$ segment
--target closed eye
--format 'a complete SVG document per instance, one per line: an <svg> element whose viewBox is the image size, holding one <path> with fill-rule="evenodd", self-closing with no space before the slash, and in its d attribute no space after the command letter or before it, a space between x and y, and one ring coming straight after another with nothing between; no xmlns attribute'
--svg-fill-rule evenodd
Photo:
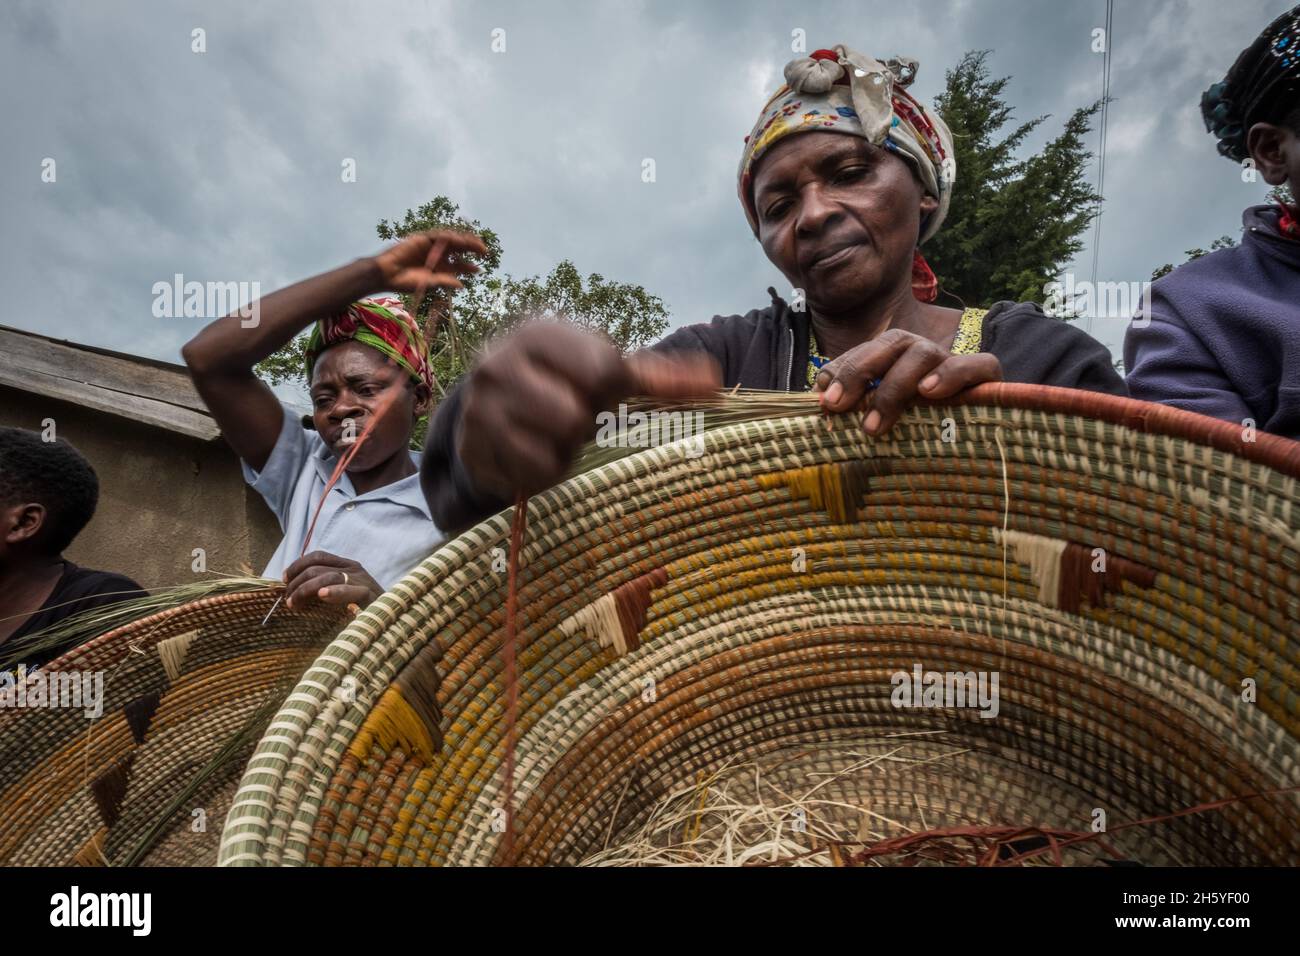
<svg viewBox="0 0 1300 956"><path fill-rule="evenodd" d="M792 206L792 201L787 197L775 201L766 208L764 212L764 217L769 220L777 219L785 213Z"/></svg>
<svg viewBox="0 0 1300 956"><path fill-rule="evenodd" d="M861 164L855 165L843 168L836 173L832 179L832 184L840 184L859 180L869 173L871 168L869 165Z"/></svg>

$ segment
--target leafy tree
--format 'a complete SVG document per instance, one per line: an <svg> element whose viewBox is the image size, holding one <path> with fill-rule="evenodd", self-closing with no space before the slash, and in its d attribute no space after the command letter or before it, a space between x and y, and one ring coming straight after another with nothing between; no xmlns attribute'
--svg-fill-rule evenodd
<svg viewBox="0 0 1300 956"><path fill-rule="evenodd" d="M1238 242L1230 235L1223 235L1211 243L1209 249L1196 248L1185 251L1186 261L1190 262L1211 252L1236 246ZM1282 203L1288 205L1294 205L1294 200L1288 184L1283 184L1270 190L1266 197L1266 201L1270 203ZM1166 263L1155 270L1152 274L1151 281L1155 281L1173 271L1175 265Z"/></svg>
<svg viewBox="0 0 1300 956"><path fill-rule="evenodd" d="M563 260L543 279L537 276L520 279L506 277L497 288L499 310L509 323L523 316L567 319L589 330L604 334L624 352L647 345L659 338L667 326L667 312L661 300L638 285L610 281L597 274L592 274L584 281L571 261Z"/></svg>
<svg viewBox="0 0 1300 956"><path fill-rule="evenodd" d="M1044 289L1083 248L1082 236L1098 212L1101 199L1084 176L1091 156L1084 142L1102 102L1076 109L1055 139L1029 158L1017 158L1026 138L1049 117L1042 116L1011 126L1014 110L1003 99L1010 77L991 78L986 61L990 51L971 51L945 77L945 90L936 100L936 108L953 133L958 179L946 223L925 247L925 254L940 279L941 289L971 306L987 305L1002 299L1036 301L1043 299Z"/></svg>
<svg viewBox="0 0 1300 956"><path fill-rule="evenodd" d="M1229 235L1224 235L1211 242L1209 249L1204 249L1199 247L1184 251L1188 262L1202 257L1213 251L1234 247L1238 243ZM1167 263L1157 268L1152 274L1151 281L1153 282L1173 271L1174 265Z"/></svg>
<svg viewBox="0 0 1300 956"><path fill-rule="evenodd" d="M307 334L301 334L255 366L256 373L265 381L272 385L305 383L305 347L307 340Z"/></svg>
<svg viewBox="0 0 1300 956"><path fill-rule="evenodd" d="M451 297L441 290L432 290L417 304L412 294L402 297L425 329L440 396L468 368L487 343L532 317L567 320L604 335L623 352L646 346L660 337L668 326L668 313L661 299L638 285L607 280L597 273L584 279L569 260L560 261L545 278L535 276L518 278L499 272L502 250L498 235L477 221L462 217L456 204L443 195L413 210L408 209L400 221L380 220L376 229L379 239L391 242L417 232L443 228L455 228L476 233L488 249L486 256L474 258L481 271L465 280L464 288ZM305 333L258 365L258 372L273 384L303 381Z"/></svg>

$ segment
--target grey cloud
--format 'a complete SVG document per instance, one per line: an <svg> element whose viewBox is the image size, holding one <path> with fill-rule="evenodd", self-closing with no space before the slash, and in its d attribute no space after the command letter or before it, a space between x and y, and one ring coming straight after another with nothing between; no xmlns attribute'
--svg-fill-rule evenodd
<svg viewBox="0 0 1300 956"><path fill-rule="evenodd" d="M7 134L1 145L0 283L12 308L0 322L171 360L199 322L150 316L150 286L178 272L195 279L259 281L265 291L376 250L373 225L444 192L502 235L508 272L541 274L566 257L584 271L640 283L666 300L678 325L762 305L767 285L784 282L751 237L733 192L742 139L770 90L755 90L754 76L780 77L794 27L805 29L810 48L842 41L880 54L909 53L922 61L917 93L929 99L942 87L943 74L967 49L992 48L991 70L1015 76L1008 92L1020 118L1051 112L1039 143L1075 108L1100 95L1100 58L1088 48L1103 6L1003 0L944 0L910 3L438 3L404 0L368 3L180 4L155 0L112 6L66 2L6 3L0 13L0 96ZM1109 165L1099 279L1139 280L1186 249L1238 228L1240 209L1263 197L1263 185L1246 186L1196 125L1199 94L1283 5L1275 0L1223 3L1153 0L1116 6ZM59 160L58 184L39 183L39 163L47 155ZM207 29L208 53L190 53L190 29ZM358 160L358 183L340 183L342 158ZM507 53L490 52L490 32L506 29ZM1093 331L1117 349L1123 324ZM656 160L657 182L641 183L641 160ZM1074 266L1085 278L1093 260L1090 246Z"/></svg>

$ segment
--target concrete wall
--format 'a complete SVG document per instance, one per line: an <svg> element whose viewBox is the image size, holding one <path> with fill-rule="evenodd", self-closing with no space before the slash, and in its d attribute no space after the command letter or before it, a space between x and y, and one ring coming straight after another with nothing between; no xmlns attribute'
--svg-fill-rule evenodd
<svg viewBox="0 0 1300 956"><path fill-rule="evenodd" d="M70 403L0 386L0 425L42 430L42 419L54 418L58 437L70 441L90 462L99 476L100 496L96 516L64 555L82 566L125 573L148 588L193 582L192 550L204 548L208 570L242 574L241 563L260 574L282 536L277 522L258 494L244 484L236 457L223 440L204 441Z"/></svg>

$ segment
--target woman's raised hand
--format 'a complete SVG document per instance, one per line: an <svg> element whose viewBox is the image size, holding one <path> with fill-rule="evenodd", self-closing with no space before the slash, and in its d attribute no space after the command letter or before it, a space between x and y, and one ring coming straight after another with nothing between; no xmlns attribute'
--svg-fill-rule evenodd
<svg viewBox="0 0 1300 956"><path fill-rule="evenodd" d="M458 289L462 287L461 279L479 271L479 267L469 260L469 255L486 255L487 248L475 234L454 230L433 230L408 236L372 258L379 273L379 289L403 292L417 292L423 289L438 288Z"/></svg>

